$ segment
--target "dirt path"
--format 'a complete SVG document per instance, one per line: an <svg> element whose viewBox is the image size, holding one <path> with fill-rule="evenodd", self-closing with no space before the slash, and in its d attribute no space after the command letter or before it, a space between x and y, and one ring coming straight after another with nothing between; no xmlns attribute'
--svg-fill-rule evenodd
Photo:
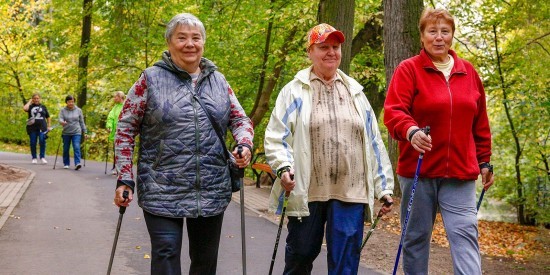
<svg viewBox="0 0 550 275"><path fill-rule="evenodd" d="M538 237L545 247L545 253L536 255L524 261L516 261L510 258L496 257L491 257L486 255L482 255L482 270L483 274L493 274L497 275L512 274L550 274L550 252L549 235L550 231L547 229L541 229ZM391 274L393 270L397 250L401 236L389 230L389 228L394 226L389 224L389 218L381 219L372 235L369 239L362 253L361 261L378 270L382 270ZM449 248L432 243L430 253L430 259L429 268L430 274L453 274L452 265L452 261ZM395 205L391 215L398 219L398 214L396 210L400 205ZM366 226L365 230L371 229L370 226ZM402 274L402 270L398 270L398 274ZM401 259L399 269L401 269Z"/></svg>

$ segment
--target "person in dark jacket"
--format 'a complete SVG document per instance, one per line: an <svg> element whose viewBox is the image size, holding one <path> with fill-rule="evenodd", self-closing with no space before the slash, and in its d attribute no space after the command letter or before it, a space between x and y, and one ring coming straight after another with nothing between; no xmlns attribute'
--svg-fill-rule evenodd
<svg viewBox="0 0 550 275"><path fill-rule="evenodd" d="M491 136L486 107L486 97L481 80L474 68L469 62L459 58L455 52L450 50L455 30L454 18L447 10L427 8L422 14L419 24L422 46L420 54L404 61L397 67L391 81L384 106L384 122L393 138L399 141L399 155L397 171L402 192L401 216L403 224L412 190L419 153L425 153L419 176L403 246L403 268L405 274L428 274L428 262L432 229L438 208L441 213L450 245L453 262L454 274L481 274L481 263L479 254L475 182L480 173L483 189L488 189L494 182L490 161L491 153ZM420 128L430 126L431 132L427 136Z"/></svg>
<svg viewBox="0 0 550 275"><path fill-rule="evenodd" d="M134 190L138 195L138 205L142 208L151 240L152 249L151 274L181 274L180 258L183 226L186 221L189 242L190 274L216 274L217 260L223 217L232 195L231 180L224 147L207 115L211 115L225 136L226 130L230 130L237 144L243 147L241 156L236 148L231 152L238 166L244 168L250 163L253 135L253 127L230 86L213 62L203 57L206 36L203 23L192 14L183 13L174 16L168 24L165 34L168 50L163 53L160 61L145 70L129 91L119 118L115 139L116 165L119 173L114 201L117 206L127 207L134 197ZM132 157L134 153L135 137L140 134L137 176L134 182L132 168ZM123 191L129 191L128 199L123 198ZM199 100L203 102L204 108L200 105Z"/></svg>
<svg viewBox="0 0 550 275"><path fill-rule="evenodd" d="M36 147L38 142L40 146L39 158L40 157L42 164L47 164L47 160L45 159L46 141L46 137L45 133L51 129L51 119L48 111L46 106L42 105L40 95L36 92L29 101L23 106L23 110L28 113L26 130L30 138L30 145L32 160L32 164L37 164L37 156Z"/></svg>

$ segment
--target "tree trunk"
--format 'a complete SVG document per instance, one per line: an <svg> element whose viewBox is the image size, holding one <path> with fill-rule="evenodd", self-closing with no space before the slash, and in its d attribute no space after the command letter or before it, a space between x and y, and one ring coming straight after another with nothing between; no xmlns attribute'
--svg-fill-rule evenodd
<svg viewBox="0 0 550 275"><path fill-rule="evenodd" d="M523 225L527 224L527 220L524 213L525 203L526 200L523 193L524 193L522 180L521 175L520 163L522 156L523 151L521 147L517 131L513 120L511 115L508 97L508 90L505 88L508 86L505 81L501 66L501 56L499 50L498 40L496 27L497 26L493 25L493 35L497 66L502 93L503 99L503 103L506 116L511 132L514 141L515 149L516 149L514 158L515 162L514 166L516 174L516 190L518 198L517 203L517 214L518 222Z"/></svg>
<svg viewBox="0 0 550 275"><path fill-rule="evenodd" d="M354 21L355 0L320 0L318 14L318 23L326 23L343 32L347 40L342 45L342 54L341 63L339 67L344 73L349 74L351 59L352 42Z"/></svg>
<svg viewBox="0 0 550 275"><path fill-rule="evenodd" d="M400 62L418 53L420 49L420 36L418 28L418 23L423 7L423 0L383 0L384 8L384 54L385 60L386 82L389 86L394 71ZM394 140L388 134L388 151L395 175L395 170L397 166L398 150L397 146L398 142ZM401 191L399 185L396 180L394 191L396 196L401 196Z"/></svg>
<svg viewBox="0 0 550 275"><path fill-rule="evenodd" d="M269 105L269 96L266 101L263 95L264 86L266 75L267 65L270 51L271 37L273 25L274 17L274 13L271 13L268 23L265 43L262 62L262 66L260 72L258 90L256 96L255 102L252 110L250 114L253 116L257 113L257 109L258 109L260 105ZM270 8L273 9L273 7L275 0L271 0L271 4ZM257 123L261 123L261 118L263 118L263 114L261 114L260 119ZM259 124L254 123L255 126ZM267 111L267 107L265 110Z"/></svg>
<svg viewBox="0 0 550 275"><path fill-rule="evenodd" d="M271 76L267 79L267 83L259 93L257 97L255 105L253 111L250 115L253 125L259 125L264 117L265 113L269 110L269 100L274 89L278 81L283 67L286 62L285 57L291 49L290 45L294 38L297 32L297 27L293 27L285 38L285 39L280 51L280 54L277 55L277 60L278 60L274 66Z"/></svg>
<svg viewBox="0 0 550 275"><path fill-rule="evenodd" d="M80 51L78 69L78 87L77 106L82 108L86 105L87 93L87 74L89 51L89 45L91 34L92 7L93 0L83 0L83 25L82 30Z"/></svg>

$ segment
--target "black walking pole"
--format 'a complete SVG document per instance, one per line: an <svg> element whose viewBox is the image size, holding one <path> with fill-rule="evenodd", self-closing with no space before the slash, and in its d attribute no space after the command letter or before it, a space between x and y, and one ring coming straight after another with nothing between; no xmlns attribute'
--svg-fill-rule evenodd
<svg viewBox="0 0 550 275"><path fill-rule="evenodd" d="M84 142L81 142L81 144L84 143L84 147L82 151L83 151L84 155L83 153L83 164L84 168L86 166L87 150L86 151L87 145L87 140L85 139L85 135L83 134L82 136L84 140Z"/></svg>
<svg viewBox="0 0 550 275"><path fill-rule="evenodd" d="M484 195L486 191L486 190L487 189L483 188L481 193L480 196L479 200L477 204L477 211L479 211ZM488 165L489 173L492 174L493 174L493 165Z"/></svg>
<svg viewBox="0 0 550 275"><path fill-rule="evenodd" d="M480 195L479 201L478 201L476 209L477 209L477 212L479 212L479 209L481 205L484 195L486 190L484 189L483 189Z"/></svg>
<svg viewBox="0 0 550 275"><path fill-rule="evenodd" d="M284 219L288 202L288 198L290 194L290 191L285 191L284 195L283 204L280 222L279 224L278 231L276 238L274 249L272 257L269 271L269 275L272 275L274 265L278 248L278 246L282 229L284 223ZM293 175L291 175L291 179L293 179Z"/></svg>
<svg viewBox="0 0 550 275"><path fill-rule="evenodd" d="M424 155L424 153L420 153L414 178L411 193L407 207L407 211L406 215L402 229L400 242L395 262L393 272L392 274L395 275L396 274L400 256L406 231L409 218L412 207L415 191L418 181L420 170ZM426 126L423 130L427 136L430 132L430 127Z"/></svg>
<svg viewBox="0 0 550 275"><path fill-rule="evenodd" d="M361 253L361 252L364 247L366 243L370 237L381 217L383 216L382 209L380 209L375 220L372 225L361 245L359 253ZM388 207L392 205L394 201L390 202L386 201L388 200L384 200L384 205Z"/></svg>
<svg viewBox="0 0 550 275"><path fill-rule="evenodd" d="M119 210L119 217L116 230L115 235L114 241L112 249L108 268L107 275L110 275L115 252L117 244L119 234L124 213L125 213L126 207L120 205ZM123 193L123 197L125 200L128 198L129 192L125 190Z"/></svg>
<svg viewBox="0 0 550 275"><path fill-rule="evenodd" d="M55 171L56 164L57 162L58 152L63 139L61 135L61 138L58 144L57 151L56 149L56 154L54 162L53 168Z"/></svg>
<svg viewBox="0 0 550 275"><path fill-rule="evenodd" d="M109 154L109 144L110 146L108 139L107 141L106 151L105 162L105 174L107 174L107 166Z"/></svg>
<svg viewBox="0 0 550 275"><path fill-rule="evenodd" d="M243 182L244 172L244 168L240 168L239 170L240 184L240 199L241 221L241 230L242 252L242 266L243 275L247 275L246 268L246 245L245 222L245 215L244 202L245 204L244 197L244 186ZM243 150L242 145L238 145L238 151L239 158L242 158L242 152Z"/></svg>

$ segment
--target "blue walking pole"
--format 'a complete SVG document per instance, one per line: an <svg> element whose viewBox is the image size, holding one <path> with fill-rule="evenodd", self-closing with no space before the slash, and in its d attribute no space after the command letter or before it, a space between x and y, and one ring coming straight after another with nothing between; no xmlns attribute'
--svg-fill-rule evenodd
<svg viewBox="0 0 550 275"><path fill-rule="evenodd" d="M395 275L397 271L398 266L401 252L408 222L410 215L414 198L415 191L418 181L420 170L422 163L424 155L423 153L420 153L414 178L410 198L407 207L407 211L402 230L401 235L400 242L395 262L393 272L392 274ZM423 130L427 136L429 135L430 127L426 126Z"/></svg>

